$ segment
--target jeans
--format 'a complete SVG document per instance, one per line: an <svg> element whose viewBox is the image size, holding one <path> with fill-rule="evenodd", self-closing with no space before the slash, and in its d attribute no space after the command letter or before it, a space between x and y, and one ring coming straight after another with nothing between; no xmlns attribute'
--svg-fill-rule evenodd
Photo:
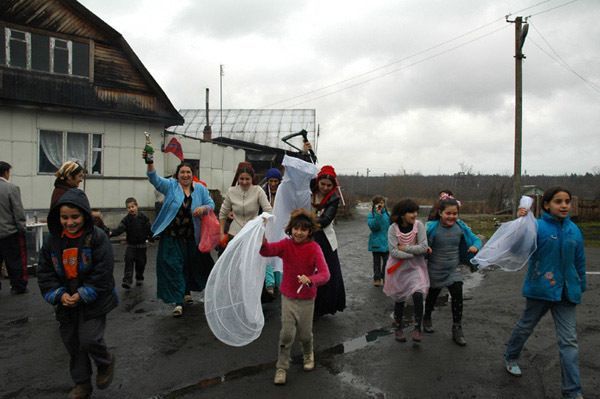
<svg viewBox="0 0 600 399"><path fill-rule="evenodd" d="M527 298L525 310L516 325L508 342L504 357L508 362L517 360L527 340L542 317L550 310L554 321L560 356L561 378L561 388L563 396L572 397L581 392L580 375L578 361L578 346L576 332L576 305L565 300L558 302L539 300Z"/></svg>

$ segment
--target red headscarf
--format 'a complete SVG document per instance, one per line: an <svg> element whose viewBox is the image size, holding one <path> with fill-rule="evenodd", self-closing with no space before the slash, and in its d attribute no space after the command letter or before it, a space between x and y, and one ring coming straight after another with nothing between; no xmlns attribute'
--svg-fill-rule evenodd
<svg viewBox="0 0 600 399"><path fill-rule="evenodd" d="M337 185L337 175L333 166L329 165L324 165L318 173L317 176L317 182L323 179L329 179L333 184L332 190L321 200L319 204L313 204L314 207L318 209L322 209L329 200L335 193ZM315 189L318 190L318 183Z"/></svg>

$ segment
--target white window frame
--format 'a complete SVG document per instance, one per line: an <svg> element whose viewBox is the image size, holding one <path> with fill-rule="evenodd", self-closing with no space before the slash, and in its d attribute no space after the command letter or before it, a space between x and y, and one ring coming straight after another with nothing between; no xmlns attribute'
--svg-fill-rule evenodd
<svg viewBox="0 0 600 399"><path fill-rule="evenodd" d="M21 69L21 67L11 65L11 58L10 45L11 41L25 42L26 46L26 63L25 70L31 70L31 33L24 31L5 27L5 45L4 49L6 57L5 58L7 67L17 68ZM22 33L25 35L25 40L13 38L12 31Z"/></svg>
<svg viewBox="0 0 600 399"><path fill-rule="evenodd" d="M38 131L38 140L37 144L38 156L37 175L52 175L56 172L44 172L40 171L39 156L39 151L41 151L41 137L42 131L47 132L60 133L62 136L61 163L74 159L67 159L67 144L68 134L84 134L88 136L87 157L88 162L91 165L83 165L91 175L91 171L94 153L97 153L101 160L101 168L100 173L92 174L95 176L103 176L104 170L104 159L103 155L104 151L104 134L101 133L79 132L64 130L64 131L52 129L39 128ZM94 147L93 140L95 135L101 136L101 147Z"/></svg>
<svg viewBox="0 0 600 399"><path fill-rule="evenodd" d="M55 54L56 42L58 41L62 42L66 42L67 46L68 60L68 70L67 74L72 77L72 41L53 37L50 37L50 72L55 74L66 75L61 72L55 72L54 68Z"/></svg>

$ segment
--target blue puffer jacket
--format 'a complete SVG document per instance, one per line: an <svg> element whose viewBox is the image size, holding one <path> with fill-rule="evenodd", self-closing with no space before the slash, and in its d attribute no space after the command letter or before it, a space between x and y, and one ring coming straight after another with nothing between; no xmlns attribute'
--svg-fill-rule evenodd
<svg viewBox="0 0 600 399"><path fill-rule="evenodd" d="M537 249L529 260L529 265L523 288L523 295L528 298L558 302L564 297L573 303L577 304L581 302L581 296L586 288L586 272L584 247L582 234L578 227L567 217L562 222L546 212L542 212L542 216L538 221Z"/></svg>
<svg viewBox="0 0 600 399"><path fill-rule="evenodd" d="M387 234L390 224L390 216L385 208L381 214L371 211L368 216L368 225L371 231L368 244L368 250L372 252L388 252L388 241Z"/></svg>
<svg viewBox="0 0 600 399"><path fill-rule="evenodd" d="M163 205L151 228L154 237L158 235L173 221L183 202L185 195L181 186L177 180L173 178L164 178L158 175L155 170L147 173L150 183L160 192L165 195ZM207 205L214 210L214 203L208 191L204 186L194 183L192 195L192 210L202 206ZM201 225L199 217L193 217L194 226L195 240L198 244L200 237Z"/></svg>

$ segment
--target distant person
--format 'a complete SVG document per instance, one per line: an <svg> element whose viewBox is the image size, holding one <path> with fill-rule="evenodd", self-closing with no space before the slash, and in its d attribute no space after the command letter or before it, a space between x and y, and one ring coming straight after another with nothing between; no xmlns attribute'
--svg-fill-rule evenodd
<svg viewBox="0 0 600 399"><path fill-rule="evenodd" d="M47 219L50 235L43 245L40 255L37 275L41 294L46 301L55 307L56 318L60 324L59 329L62 340L70 356L70 373L75 386L69 393L69 398L89 398L92 392L92 361L97 366L96 383L97 389L106 389L110 384L114 375L115 356L110 354L104 339L107 313L117 306L118 301L114 288L113 268L114 262L112 247L106 234L93 225L89 202L84 192L78 189L72 189L63 194L50 211Z"/></svg>
<svg viewBox="0 0 600 399"><path fill-rule="evenodd" d="M299 209L292 212L285 232L289 237L274 243L268 243L265 238L259 254L268 257L279 256L283 261L283 280L281 286L282 299L281 310L281 321L282 325L279 340L279 351L274 382L277 385L285 384L291 356L291 350L296 336L302 345L303 357L303 370L308 371L314 370L315 364L313 342L313 314L317 287L325 283L329 278L329 273L323 254L319 245L313 241L313 233L318 230L318 224L313 214L303 209Z"/></svg>
<svg viewBox="0 0 600 399"><path fill-rule="evenodd" d="M0 265L5 262L10 282L12 294L23 294L27 292L28 275L27 270L27 261L25 236L26 226L26 219L21 199L20 188L11 182L10 183L11 165L4 161L0 161Z"/></svg>
<svg viewBox="0 0 600 399"><path fill-rule="evenodd" d="M54 184L54 189L52 193L50 208L53 208L54 205L65 192L73 188L78 188L80 183L83 181L86 172L85 168L75 161L68 161L63 163L59 169L55 174L56 178Z"/></svg>
<svg viewBox="0 0 600 399"><path fill-rule="evenodd" d="M129 290L133 284L133 273L135 268L136 287L143 285L145 267L147 259L146 255L147 245L147 240L152 236L150 221L148 217L138 209L138 204L136 198L130 197L125 201L128 214L123 218L116 229L110 231L110 237L118 236L124 232L126 233L127 249L126 247L124 274L122 282L122 287Z"/></svg>
<svg viewBox="0 0 600 399"><path fill-rule="evenodd" d="M384 286L385 268L388 258L388 230L390 226L390 216L387 210L384 196L377 195L372 198L372 208L367 218L367 223L370 230L368 245L368 250L372 252L373 262L373 286L378 287Z"/></svg>
<svg viewBox="0 0 600 399"><path fill-rule="evenodd" d="M466 262L482 247L482 242L459 217L460 203L454 198L449 196L439 200L437 218L427 223L427 239L432 251L428 260L428 267L430 287L426 300L423 322L423 330L428 333L433 333L432 314L437 298L445 286L451 295L451 304L453 324L452 329L453 341L460 346L465 346L466 342L462 328L463 300L463 280L462 275L458 268L459 264Z"/></svg>
<svg viewBox="0 0 600 399"><path fill-rule="evenodd" d="M264 190L268 200L272 207L274 207L277 190L282 180L282 175L278 168L272 168L266 171L265 178L266 182L262 185L262 189ZM281 272L275 271L269 262L266 267L265 276L265 290L272 298L275 294L275 289L279 287L281 280Z"/></svg>
<svg viewBox="0 0 600 399"><path fill-rule="evenodd" d="M422 342L423 301L429 289L429 279L425 255L432 251L428 246L427 237L425 226L417 218L419 207L413 200L406 199L397 203L392 210L392 218L393 224L389 227L387 235L390 254L386 267L386 278L383 292L395 301L394 310L394 316L396 328L395 339L400 342L407 342L403 330L403 314L405 303L411 297L413 302L415 326L411 334L413 342Z"/></svg>
<svg viewBox="0 0 600 399"><path fill-rule="evenodd" d="M330 277L329 281L318 289L315 304L315 318L328 314L334 314L345 309L346 305L345 288L338 253L337 237L332 224L337 214L340 198L337 193L337 176L333 167L325 164L311 183L312 187L312 206L317 215L317 220L321 229L314 233L314 238L321 248L328 266Z"/></svg>
<svg viewBox="0 0 600 399"><path fill-rule="evenodd" d="M184 302L192 303L191 291L199 291L203 290L213 265L213 261L209 254L202 254L198 249L201 226L201 216L214 208L214 202L210 196L208 190L200 184L193 183L192 165L184 161L178 165L174 174L171 178L163 178L157 174L152 161L147 162L147 175L150 182L155 188L165 196L164 202L151 228L154 237L160 236L156 262L157 284L157 297L167 303L175 305L172 312L173 317L182 317ZM146 153L142 152L142 157L146 158Z"/></svg>
<svg viewBox="0 0 600 399"><path fill-rule="evenodd" d="M561 389L563 398L583 398L578 360L578 347L576 327L576 305L581 303L582 295L586 288L586 264L583 239L581 231L569 218L572 197L570 191L561 187L552 187L545 191L542 198L543 212L537 223L537 248L529 260L529 266L523 287L523 295L526 299L525 309L513 330L504 355L506 370L512 375L521 377L522 373L517 361L528 339L541 318L550 311L554 320L555 331L558 340L561 374ZM526 216L527 210L520 208L518 216Z"/></svg>
<svg viewBox="0 0 600 399"><path fill-rule="evenodd" d="M110 229L105 225L102 212L99 208L92 208L91 213L93 223L103 231L110 237Z"/></svg>

